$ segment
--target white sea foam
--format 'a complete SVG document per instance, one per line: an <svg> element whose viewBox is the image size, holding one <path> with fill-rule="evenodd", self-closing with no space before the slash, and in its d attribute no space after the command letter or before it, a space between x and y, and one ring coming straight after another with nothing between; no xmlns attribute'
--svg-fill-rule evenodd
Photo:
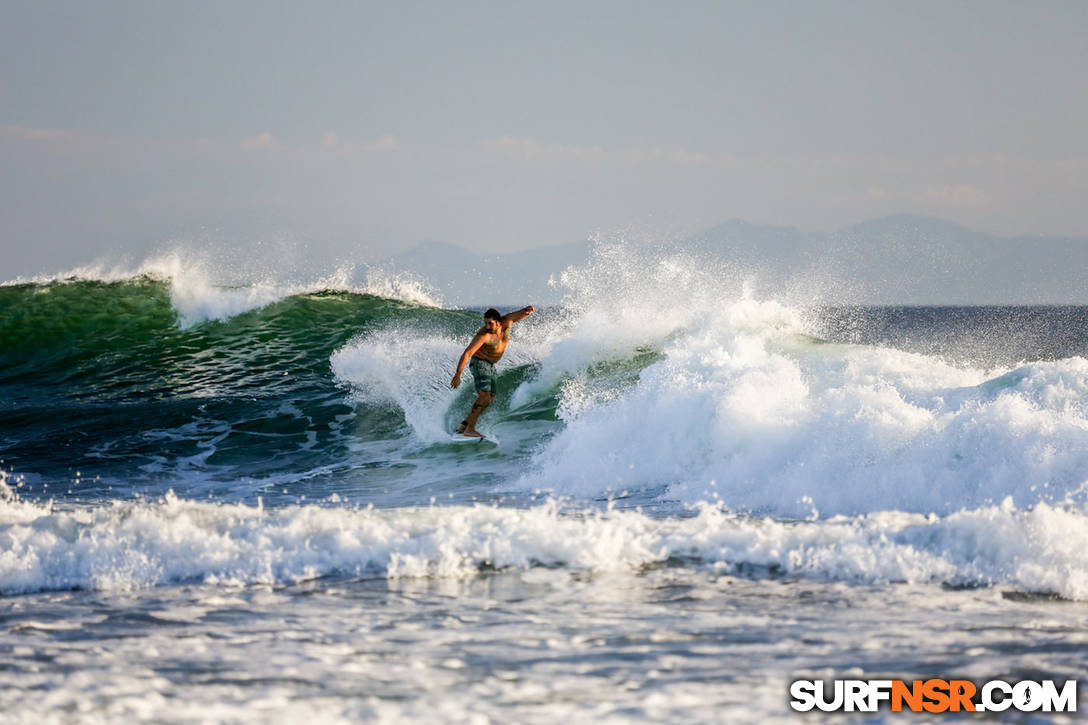
<svg viewBox="0 0 1088 725"><path fill-rule="evenodd" d="M450 388L449 382L465 343L439 334L424 334L418 330L390 325L374 330L337 351L331 356L330 363L337 378L350 384L361 403L391 403L400 408L417 437L428 442L448 438L449 434L445 429L444 414L457 396L457 391Z"/></svg>
<svg viewBox="0 0 1088 725"><path fill-rule="evenodd" d="M365 273L363 284L351 287L349 291L392 299L428 307L442 307L444 303L438 293L424 278L409 272L393 272L379 268L368 268Z"/></svg>
<svg viewBox="0 0 1088 725"><path fill-rule="evenodd" d="M1018 506L1083 499L1088 490L1088 360L1076 358L991 370L954 365L933 357L873 347L826 344L807 336L804 311L721 282L722 270L709 266L608 254L568 276L572 291L566 303L578 316L557 333L540 359L541 378L566 376L558 412L566 425L536 454L532 470L515 485L587 498L629 489L667 490L666 497L691 502L720 499L729 507L802 517L815 508L823 515L891 510L944 513L998 503L1010 495ZM587 367L600 356L631 354L635 345L659 346L662 358L642 370L634 384L603 391L594 386ZM536 395L530 382L514 397Z"/></svg>
<svg viewBox="0 0 1088 725"><path fill-rule="evenodd" d="M526 510L487 506L383 509L306 506L277 509L187 501L171 495L156 503L121 504L69 511L23 503L0 502L0 594L72 588L129 590L182 581L227 585L296 582L326 575L465 578L477 575L481 567L526 569L541 565L581 570L629 572L679 556L728 573L754 566L789 576L871 583L899 581L1002 586L1030 592L1046 591L1077 599L1088 599L1088 518L1082 508L1040 505L1028 510L1015 509L1012 502L943 516L882 512L864 516L788 522L739 516L706 504L692 517L654 518L636 511L564 511L553 501Z"/></svg>
<svg viewBox="0 0 1088 725"><path fill-rule="evenodd" d="M720 262L675 252L666 253L620 243L609 243L596 246L590 263L583 267L570 267L553 284L566 290L563 302L563 314L535 331L533 354L540 365L539 374L514 393L514 407L523 404L560 382L585 382L584 373L593 364L627 358L640 349L656 349L671 336L688 327L716 305L722 294L741 295L746 280Z"/></svg>

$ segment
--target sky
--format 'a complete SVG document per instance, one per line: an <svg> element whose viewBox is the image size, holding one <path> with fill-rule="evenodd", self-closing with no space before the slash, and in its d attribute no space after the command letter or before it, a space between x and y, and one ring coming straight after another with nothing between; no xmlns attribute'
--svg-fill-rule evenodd
<svg viewBox="0 0 1088 725"><path fill-rule="evenodd" d="M0 0L0 277L48 272L108 256L142 256L181 242L245 247L274 241L321 260L372 259L433 239L480 252L513 251L606 235L677 237L732 218L822 232L897 212L937 217L993 234L1088 235L1088 86L1082 77L1088 66L1088 2L879 2L565 2L79 2Z"/></svg>

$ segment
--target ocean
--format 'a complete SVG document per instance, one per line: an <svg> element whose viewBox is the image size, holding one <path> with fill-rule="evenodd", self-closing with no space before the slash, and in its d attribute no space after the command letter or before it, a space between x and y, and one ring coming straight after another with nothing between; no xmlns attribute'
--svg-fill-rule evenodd
<svg viewBox="0 0 1088 725"><path fill-rule="evenodd" d="M498 398L478 423L488 440L465 443L449 435L474 398L469 374L459 390L448 387L457 359L482 320L482 309L444 303L417 280L343 273L309 281L251 280L227 284L184 260L129 270L87 270L0 285L0 721L13 723L216 722L787 722L803 717L790 708L790 683L799 679L1083 679L1088 660L1088 307L880 307L846 303L802 289L764 290L736 270L676 252L658 254L615 245L556 280L564 299L517 324L498 372ZM871 723L900 717L886 708L877 714L822 714L819 718ZM1072 719L1076 714L1007 712L990 716L1015 721Z"/></svg>

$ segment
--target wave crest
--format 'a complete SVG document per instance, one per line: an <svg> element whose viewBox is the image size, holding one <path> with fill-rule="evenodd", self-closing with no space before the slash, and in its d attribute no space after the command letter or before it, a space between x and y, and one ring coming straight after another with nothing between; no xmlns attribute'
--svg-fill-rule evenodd
<svg viewBox="0 0 1088 725"><path fill-rule="evenodd" d="M442 300L423 278L408 272L394 273L375 268L365 268L359 273L354 265L345 265L327 274L303 281L287 279L282 272L251 273L224 266L213 255L184 251L174 251L152 257L135 266L93 264L50 275L43 275L4 282L2 286L43 285L88 282L118 283L147 280L168 284L169 296L182 327L186 328L205 321L221 321L268 305L288 297L326 291L365 294L425 307L442 307Z"/></svg>

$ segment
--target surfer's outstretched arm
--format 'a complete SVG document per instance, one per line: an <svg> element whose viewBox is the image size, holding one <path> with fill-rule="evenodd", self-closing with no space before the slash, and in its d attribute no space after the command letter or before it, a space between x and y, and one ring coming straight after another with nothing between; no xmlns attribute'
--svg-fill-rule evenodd
<svg viewBox="0 0 1088 725"><path fill-rule="evenodd" d="M509 313L502 317L502 321L504 324L510 324L517 322L534 313L536 310L535 306L530 305L526 307Z"/></svg>
<svg viewBox="0 0 1088 725"><path fill-rule="evenodd" d="M480 348L483 344L487 336L485 331L481 329L475 336L466 348L459 360L455 374L451 381L451 387L455 388L459 387L461 380L461 374L471 358Z"/></svg>

